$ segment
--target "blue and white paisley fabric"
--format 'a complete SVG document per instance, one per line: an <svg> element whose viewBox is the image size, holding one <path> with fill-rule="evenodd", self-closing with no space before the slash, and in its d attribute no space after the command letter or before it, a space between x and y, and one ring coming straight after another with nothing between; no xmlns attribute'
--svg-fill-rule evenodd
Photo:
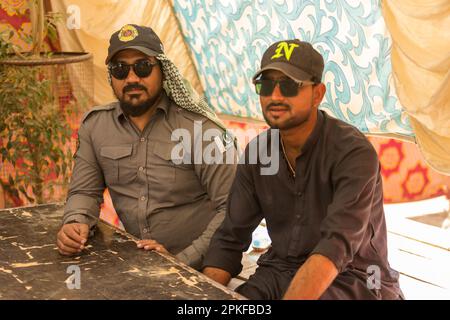
<svg viewBox="0 0 450 320"><path fill-rule="evenodd" d="M320 107L336 117L352 124L367 133L393 133L409 136L413 135L407 116L403 111L396 95L391 76L390 49L390 38L381 13L380 0L312 0L308 1L304 0L199 0L195 1L173 0L174 10L180 22L185 39L192 52L197 69L208 101L219 113L259 119L263 119L251 79L253 75L259 68L262 55L266 48L272 43L279 40L296 38L310 42L325 58L324 80L328 90Z"/></svg>

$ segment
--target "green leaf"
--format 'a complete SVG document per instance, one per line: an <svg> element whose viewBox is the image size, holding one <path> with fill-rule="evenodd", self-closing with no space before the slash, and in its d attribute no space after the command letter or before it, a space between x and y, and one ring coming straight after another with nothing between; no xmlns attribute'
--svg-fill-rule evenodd
<svg viewBox="0 0 450 320"><path fill-rule="evenodd" d="M8 182L10 186L14 186L15 184L15 182L11 175L9 175L8 180Z"/></svg>
<svg viewBox="0 0 450 320"><path fill-rule="evenodd" d="M26 193L24 186L19 186L19 188L18 188L21 193L25 195L27 195L27 191Z"/></svg>

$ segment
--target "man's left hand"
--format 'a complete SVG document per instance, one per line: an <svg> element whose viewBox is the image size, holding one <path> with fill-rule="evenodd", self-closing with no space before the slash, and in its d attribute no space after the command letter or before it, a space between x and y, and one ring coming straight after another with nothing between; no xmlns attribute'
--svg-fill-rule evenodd
<svg viewBox="0 0 450 320"><path fill-rule="evenodd" d="M137 247L146 250L153 250L161 253L170 254L163 245L154 240L146 239L145 239L137 242Z"/></svg>

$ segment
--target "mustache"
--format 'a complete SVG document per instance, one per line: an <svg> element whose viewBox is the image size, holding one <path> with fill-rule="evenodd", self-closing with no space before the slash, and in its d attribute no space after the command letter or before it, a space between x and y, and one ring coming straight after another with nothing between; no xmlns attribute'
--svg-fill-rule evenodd
<svg viewBox="0 0 450 320"><path fill-rule="evenodd" d="M266 106L266 110L270 110L270 108L275 107L284 107L288 109L289 110L292 108L289 105L281 103L271 102L273 103L271 103Z"/></svg>
<svg viewBox="0 0 450 320"><path fill-rule="evenodd" d="M146 92L147 92L147 89L143 86L139 84L130 84L126 86L123 89L123 93L127 93L126 92L138 89L143 90Z"/></svg>

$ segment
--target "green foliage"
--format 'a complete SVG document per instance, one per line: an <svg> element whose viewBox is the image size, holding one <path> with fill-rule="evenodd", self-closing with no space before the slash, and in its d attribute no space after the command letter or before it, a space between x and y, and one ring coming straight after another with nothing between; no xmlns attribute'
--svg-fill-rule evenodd
<svg viewBox="0 0 450 320"><path fill-rule="evenodd" d="M14 167L14 173L10 174L6 182L0 180L4 190L14 196L23 195L31 202L44 203L44 189L52 194L54 189L54 181L45 182L47 178L53 174L65 184L67 184L69 171L72 165L72 158L70 150L67 146L71 136L71 130L67 122L67 113L60 109L54 98L52 91L52 79L47 78L44 67L15 66L3 64L1 60L13 49L9 42L0 33L0 159L2 164L11 163Z"/></svg>
<svg viewBox="0 0 450 320"><path fill-rule="evenodd" d="M8 54L12 54L14 51L14 47L11 42L9 42L13 35L13 31L9 31L5 30L6 31L0 32L0 59L2 59L8 56Z"/></svg>
<svg viewBox="0 0 450 320"><path fill-rule="evenodd" d="M62 22L63 20L63 16L61 13L57 12L48 12L45 16L45 30L47 30L47 34L48 38L52 41L56 41L58 37L57 29L56 25Z"/></svg>

